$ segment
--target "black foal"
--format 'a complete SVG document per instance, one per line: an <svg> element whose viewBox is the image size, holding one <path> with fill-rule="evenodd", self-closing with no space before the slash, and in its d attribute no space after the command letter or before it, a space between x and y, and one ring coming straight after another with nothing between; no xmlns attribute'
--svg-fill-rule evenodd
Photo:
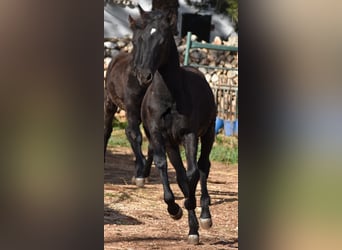
<svg viewBox="0 0 342 250"><path fill-rule="evenodd" d="M185 197L184 207L188 210L189 232L188 237L189 243L199 244L198 221L195 213L196 203L195 190L200 179L201 191L201 206L200 223L203 228L207 229L211 227L212 223L209 207L210 199L207 188L207 180L210 168L209 155L211 151L215 136L215 127L216 107L212 91L204 76L197 69L190 67L180 67L178 52L172 33L168 14L160 11L141 12L141 19L137 20L129 17L133 34L133 67L141 84L150 85L145 95L142 104L141 117L146 134L153 149L153 159L160 173L164 191L164 199L168 207L168 211L173 219L179 219L182 215L182 210L176 202L168 181L166 153L176 171L178 184ZM184 168L179 149L180 145L184 145L188 170ZM198 161L196 160L199 138L201 142L201 153Z"/></svg>

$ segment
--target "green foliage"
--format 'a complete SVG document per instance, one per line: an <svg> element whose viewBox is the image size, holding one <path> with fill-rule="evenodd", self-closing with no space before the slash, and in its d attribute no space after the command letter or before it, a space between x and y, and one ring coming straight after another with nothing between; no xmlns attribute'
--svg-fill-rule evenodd
<svg viewBox="0 0 342 250"><path fill-rule="evenodd" d="M116 130L125 129L127 125L127 121L119 121L118 119L114 118L113 120L112 127L113 125L113 130Z"/></svg>
<svg viewBox="0 0 342 250"><path fill-rule="evenodd" d="M231 163L233 164L238 163L238 139L235 137L229 137L225 136L222 134L218 134L216 138L216 142L214 143L213 148L210 155L210 160L215 161L226 163L226 164Z"/></svg>
<svg viewBox="0 0 342 250"><path fill-rule="evenodd" d="M228 6L226 10L228 14L232 19L235 24L239 23L238 22L238 0L225 0Z"/></svg>
<svg viewBox="0 0 342 250"><path fill-rule="evenodd" d="M127 125L127 121L123 121L123 122L116 119L114 119L112 124L113 126L113 131L111 136L109 139L108 144L109 146L113 146L130 147L130 144L126 137L125 133L125 129Z"/></svg>

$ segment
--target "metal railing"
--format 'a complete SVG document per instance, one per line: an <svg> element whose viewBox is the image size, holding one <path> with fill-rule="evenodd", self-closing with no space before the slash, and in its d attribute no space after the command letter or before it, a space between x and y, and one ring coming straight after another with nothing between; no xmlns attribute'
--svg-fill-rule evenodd
<svg viewBox="0 0 342 250"><path fill-rule="evenodd" d="M218 109L218 117L226 116L232 122L238 120L238 86L233 86L227 82L223 84L218 84L212 83L211 87L213 91ZM203 68L217 70L227 70L238 71L238 67L234 68L215 66L211 66L194 63L189 63L190 53L190 49L203 49L225 51L238 52L238 47L221 45L217 45L192 41L191 38L192 33L188 31L187 35L186 46L183 66L191 66L199 68ZM236 97L236 104L234 112L232 102L233 95L237 96Z"/></svg>

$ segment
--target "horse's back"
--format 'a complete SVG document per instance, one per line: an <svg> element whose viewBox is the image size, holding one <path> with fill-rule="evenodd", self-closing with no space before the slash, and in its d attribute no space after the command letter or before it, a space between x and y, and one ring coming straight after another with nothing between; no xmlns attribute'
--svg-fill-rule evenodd
<svg viewBox="0 0 342 250"><path fill-rule="evenodd" d="M123 72L127 71L128 68L130 68L130 64L132 60L132 55L129 53L124 52L120 52L119 54L112 58L112 59L109 65L108 64L107 74L107 78L109 77L113 77L114 74L118 72L115 72L120 70Z"/></svg>
<svg viewBox="0 0 342 250"><path fill-rule="evenodd" d="M131 70L131 65L132 55L129 53L122 52L115 56L112 60L108 67L107 71L106 82L105 88L114 103L120 107L121 109L125 109L124 100L125 93L125 89L129 79L129 75Z"/></svg>
<svg viewBox="0 0 342 250"><path fill-rule="evenodd" d="M183 68L183 85L186 91L189 96L189 100L191 99L193 107L193 112L198 112L206 114L208 119L212 119L216 117L216 106L214 96L209 84L206 80L204 75L198 69L193 67L188 66Z"/></svg>

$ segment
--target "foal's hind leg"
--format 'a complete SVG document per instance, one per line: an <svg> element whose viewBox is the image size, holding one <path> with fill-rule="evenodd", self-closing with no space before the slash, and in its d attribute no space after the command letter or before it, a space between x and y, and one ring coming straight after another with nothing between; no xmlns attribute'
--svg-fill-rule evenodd
<svg viewBox="0 0 342 250"><path fill-rule="evenodd" d="M209 208L210 202L210 198L207 187L207 180L210 170L210 162L209 157L215 137L214 125L209 128L209 129L204 136L201 137L201 154L198 162L198 166L200 174L201 196L201 208L200 223L201 227L205 229L209 229L212 225L211 215Z"/></svg>
<svg viewBox="0 0 342 250"><path fill-rule="evenodd" d="M195 212L196 201L189 199L190 194L193 200L195 194L189 192L189 184L187 175L181 159L178 146L168 149L168 155L171 162L176 169L177 179L178 184L183 193L185 197L185 201L184 203L185 207L188 211L188 221L189 227L188 242L191 244L199 244L199 236L198 231L199 227ZM194 192L193 187L190 192Z"/></svg>
<svg viewBox="0 0 342 250"><path fill-rule="evenodd" d="M189 213L188 222L190 227L188 239L189 243L194 244L199 244L199 235L198 231L199 227L195 212L196 204L195 191L196 193L196 187L199 180L199 171L197 165L196 159L197 153L198 140L195 134L188 134L184 136L184 146L186 155L187 163L187 175L189 186L189 198L185 202L185 206Z"/></svg>
<svg viewBox="0 0 342 250"><path fill-rule="evenodd" d="M109 98L105 93L104 106L104 162L105 160L105 155L108 142L112 132L112 124L115 112L117 111L117 107Z"/></svg>

